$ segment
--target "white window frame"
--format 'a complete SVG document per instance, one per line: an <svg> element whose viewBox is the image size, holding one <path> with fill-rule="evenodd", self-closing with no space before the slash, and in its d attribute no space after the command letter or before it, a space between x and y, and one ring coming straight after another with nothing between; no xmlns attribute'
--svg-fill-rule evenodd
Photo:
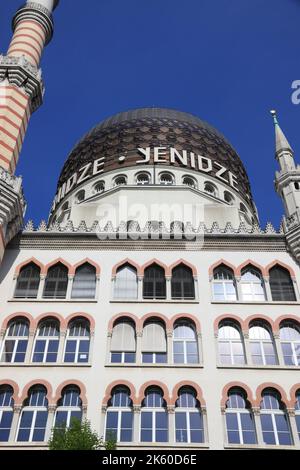
<svg viewBox="0 0 300 470"><path fill-rule="evenodd" d="M148 442L155 443L157 442L155 438L156 432L156 413L160 413L165 412L168 416L166 408L162 407L142 407L140 415L140 442L146 443ZM142 441L142 416L143 412L151 413L152 415L152 440L150 441ZM166 443L169 441L169 435L170 431L168 426L167 430L168 436ZM163 441L158 443L163 444Z"/></svg>
<svg viewBox="0 0 300 470"><path fill-rule="evenodd" d="M76 406L70 407L72 406L58 406L56 410L54 419L54 423L56 423L56 417L58 412L67 412L66 428L69 428L70 426L71 416L72 412L81 412L82 414L82 407L78 406L74 407Z"/></svg>
<svg viewBox="0 0 300 470"><path fill-rule="evenodd" d="M177 342L183 343L183 350L184 360L183 364L190 364L192 365L199 364L200 359L199 354L199 350L196 332L192 325L191 325L187 323L186 324L182 323L183 326L187 326L193 330L194 334L194 339L190 338L175 338L175 330L177 326L181 326L179 322L176 326L176 323L173 330L173 345ZM189 343L195 343L197 348L197 351L198 361L194 363L195 362L188 362L187 360L188 356L187 349L187 344ZM173 363L176 364L180 364L178 361L178 363L174 361L174 354L175 356L174 350L174 346L173 349Z"/></svg>
<svg viewBox="0 0 300 470"><path fill-rule="evenodd" d="M195 407L191 408L191 407L186 408L182 407L176 407L175 410L175 429L174 442L180 444L188 443L191 444L196 444L195 442L191 442L191 433L190 420L190 416L193 412L195 414L199 414L202 416L203 430L202 429L203 434L203 438L204 438L202 442L198 442L198 444L201 444L205 442L204 422L202 413L201 412L201 408ZM186 418L187 428L186 427L187 435L187 441L176 441L176 431L177 433L176 424L176 413L184 413L186 414Z"/></svg>
<svg viewBox="0 0 300 470"><path fill-rule="evenodd" d="M290 423L288 417L284 411L280 409L266 409L264 408L260 410L260 414L263 415L268 414L266 415L271 415L273 429L273 433L275 437L275 445L280 445L278 446L285 445L279 443L278 433L277 424L276 422L275 415L281 415L286 416L287 420L287 424L290 432L291 443L289 446L293 446L293 438L292 431L290 425ZM270 446L272 444L265 444L266 446ZM264 432L263 428L262 430L262 434Z"/></svg>
<svg viewBox="0 0 300 470"><path fill-rule="evenodd" d="M220 364L226 366L235 365L242 366L246 364L246 361L245 346L242 333L238 327L236 327L233 323L232 325L228 324L223 324L225 325L220 325L218 329L218 359ZM219 336L221 327L222 328L227 326L229 326L235 329L239 334L239 339L237 338L220 338ZM220 343L225 343L229 344L230 350L230 357L231 361L230 364L224 363L222 362L221 358L222 354L220 354L219 347ZM233 345L238 343L242 345L244 361L243 363L237 362L236 363L234 359L235 357Z"/></svg>
<svg viewBox="0 0 300 470"><path fill-rule="evenodd" d="M250 350L251 360L254 365L253 356L251 349L251 344L254 343L259 343L260 350L260 354L262 358L263 362L262 364L255 364L257 366L263 365L266 366L274 365L275 364L267 364L266 359L266 357L264 349L264 344L272 344L275 358L276 362L275 366L276 365L278 365L278 354L276 348L275 342L273 341L272 334L268 328L264 328L264 326L260 325L254 325L255 328L255 326L259 326L267 330L270 336L270 339L255 339L250 337L251 327L249 329L249 340Z"/></svg>
<svg viewBox="0 0 300 470"><path fill-rule="evenodd" d="M68 326L68 328L64 346L63 353L63 363L67 365L70 364L81 364L82 366L87 364L90 362L91 350L91 336L90 331L88 336L70 336L70 326L72 327L72 323L71 325ZM87 340L89 341L89 345L88 360L84 362L79 362L78 359L80 341L82 340ZM72 362L65 362L65 357L67 344L68 340L71 340L76 341L75 356L75 360Z"/></svg>
<svg viewBox="0 0 300 470"><path fill-rule="evenodd" d="M19 362L16 364L24 364L26 359L26 355L28 347L29 339L29 335L27 336L8 336L8 334L10 326L8 326L6 331L5 336L2 342L2 345L0 349L0 359L2 364L11 364L15 363L15 358L19 341L22 341L27 340L27 345L25 354L24 361L19 363ZM2 361L2 358L5 346L6 340L14 341L14 346L12 354L12 359L10 362Z"/></svg>
<svg viewBox="0 0 300 470"><path fill-rule="evenodd" d="M239 444L244 445L248 445L250 444L245 444L243 438L243 432L241 420L241 415L243 414L247 414L251 416L252 416L252 411L247 409L248 408L226 408L225 415L228 414L236 414L237 416L238 428L237 430L239 434L239 440L240 440ZM257 442L257 437L254 419L253 420L253 424L255 436ZM227 442L228 440L228 431L226 422L225 421L226 427L226 432Z"/></svg>
<svg viewBox="0 0 300 470"><path fill-rule="evenodd" d="M104 428L105 430L105 434L106 436L107 428L107 421L108 413L111 412L116 412L118 413L117 434L117 442L120 443L121 434L122 426L121 428L122 417L122 413L125 412L131 412L132 414L132 437L131 441L122 441L122 443L127 442L133 442L134 440L134 416L132 407L123 407L109 406L107 409L105 416L105 424Z"/></svg>
<svg viewBox="0 0 300 470"><path fill-rule="evenodd" d="M250 268L245 270L241 277L240 286L241 291L242 301L251 302L263 302L267 300L266 296L266 292L264 280L261 274L258 270L252 269ZM243 275L247 274L249 270L250 271L252 271L259 275L259 277L257 277L257 281L253 280L244 280L243 282ZM260 299L256 298L255 287L255 286L259 285L260 286L262 290L262 295ZM246 286L244 285L248 285L250 286L251 294L244 294L243 290L243 286ZM247 300L244 299L244 295L251 295L251 299L247 299Z"/></svg>
<svg viewBox="0 0 300 470"><path fill-rule="evenodd" d="M300 357L298 360L297 356L296 349L296 344L299 344L300 347L300 339L298 340L285 340L280 338L280 341L281 345L284 344L290 344L291 346L294 362L294 366L300 366ZM291 327L290 325L283 325L282 328ZM284 353L282 349L283 360L284 358ZM290 366L290 365L285 364L285 365Z"/></svg>
<svg viewBox="0 0 300 470"><path fill-rule="evenodd" d="M23 407L22 412L21 412L18 424L16 436L16 442L37 442L32 440L33 435L35 428L36 421L37 415L38 412L42 412L46 411L48 414L48 407L46 406L42 407L42 406L27 406ZM21 421L24 411L29 412L33 411L32 423L31 421L30 432L29 437L27 441L19 441L18 438L21 422ZM44 441L37 441L40 442L45 442L46 435L47 431L47 424L46 422Z"/></svg>

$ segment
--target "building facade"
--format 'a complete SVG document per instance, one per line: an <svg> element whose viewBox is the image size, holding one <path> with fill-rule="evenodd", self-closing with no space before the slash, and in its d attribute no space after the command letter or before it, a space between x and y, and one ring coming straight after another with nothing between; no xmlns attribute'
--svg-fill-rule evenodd
<svg viewBox="0 0 300 470"><path fill-rule="evenodd" d="M62 170L48 220L35 227L31 221L23 227L25 205L21 179L13 175L30 115L42 102L43 86L39 64L42 48L51 39L53 31L52 12L58 3L51 0L30 1L18 11L13 22L14 36L7 55L0 57L0 215L1 226L0 307L0 449L46 448L54 424L70 425L72 417L90 420L93 428L103 437L116 436L119 449L215 449L300 448L300 316L299 230L300 168L295 163L293 151L274 116L277 161L276 189L284 204L285 215L278 231L270 224L261 228L246 171L235 150L222 134L205 122L190 114L164 108L147 108L128 111L106 119L84 136L69 155Z"/></svg>

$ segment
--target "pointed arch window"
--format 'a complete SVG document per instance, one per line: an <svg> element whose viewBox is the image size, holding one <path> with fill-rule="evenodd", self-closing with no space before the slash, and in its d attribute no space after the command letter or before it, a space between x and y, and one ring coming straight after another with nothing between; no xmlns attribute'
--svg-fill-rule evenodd
<svg viewBox="0 0 300 470"><path fill-rule="evenodd" d="M274 365L278 364L278 361L275 349L274 340L272 332L269 326L264 322L260 321L256 321L251 323L249 331L249 339L251 355L253 364L258 365Z"/></svg>
<svg viewBox="0 0 300 470"><path fill-rule="evenodd" d="M274 390L268 389L263 392L262 399L260 417L264 443L268 445L293 445L289 421L285 407L281 400L279 393Z"/></svg>
<svg viewBox="0 0 300 470"><path fill-rule="evenodd" d="M15 298L37 298L40 281L40 267L33 263L29 263L29 264L21 268L19 275L18 275L16 287L14 295Z"/></svg>
<svg viewBox="0 0 300 470"><path fill-rule="evenodd" d="M61 398L58 402L55 418L55 426L65 427L69 428L72 424L72 420L76 419L81 421L82 417L82 401L80 397L80 390L78 386L72 385L68 385L63 389Z"/></svg>
<svg viewBox="0 0 300 470"><path fill-rule="evenodd" d="M136 342L135 323L127 319L122 319L116 323L113 328L111 343L111 363L134 363L136 356Z"/></svg>
<svg viewBox="0 0 300 470"><path fill-rule="evenodd" d="M168 442L168 414L166 408L166 403L163 397L162 391L157 387L151 387L146 390L145 397L142 403L141 422L141 442Z"/></svg>
<svg viewBox="0 0 300 470"><path fill-rule="evenodd" d="M232 270L224 265L222 265L214 269L213 276L213 296L215 301L237 301L237 295L236 284L234 274Z"/></svg>
<svg viewBox="0 0 300 470"><path fill-rule="evenodd" d="M64 363L85 363L89 361L90 337L90 326L88 321L84 319L79 318L72 321L68 328L66 344L64 356Z"/></svg>
<svg viewBox="0 0 300 470"><path fill-rule="evenodd" d="M175 405L175 420L176 442L185 443L203 443L205 439L204 436L204 429L203 418L199 402L196 398L196 392L190 387L184 387L180 389L178 398Z"/></svg>
<svg viewBox="0 0 300 470"><path fill-rule="evenodd" d="M72 288L71 298L90 299L94 299L96 292L96 268L88 263L84 263L83 265L79 266L76 270Z"/></svg>
<svg viewBox="0 0 300 470"><path fill-rule="evenodd" d="M269 270L270 278L270 285L272 296L272 301L295 301L296 299L293 283L290 274L286 269L278 265L274 267Z"/></svg>
<svg viewBox="0 0 300 470"><path fill-rule="evenodd" d="M134 267L127 263L126 264L118 268L116 273L116 277L114 283L114 299L137 299L138 295L138 286L137 271Z"/></svg>
<svg viewBox="0 0 300 470"><path fill-rule="evenodd" d="M259 270L251 266L248 266L242 270L241 281L240 286L241 284L242 300L245 301L265 301L266 299L264 281L261 274Z"/></svg>
<svg viewBox="0 0 300 470"><path fill-rule="evenodd" d="M294 323L295 322L287 321L281 325L280 330L280 339L285 365L289 365L300 366L300 333L299 326Z"/></svg>
<svg viewBox="0 0 300 470"><path fill-rule="evenodd" d="M106 417L106 441L112 437L115 438L117 442L132 442L133 438L133 416L132 401L130 397L130 392L127 387L119 386L114 389L108 405Z"/></svg>
<svg viewBox="0 0 300 470"><path fill-rule="evenodd" d="M60 330L58 321L54 319L48 319L40 323L38 327L37 334L35 340L34 350L32 360L32 362L49 363L55 363L57 360L57 358L59 343Z"/></svg>
<svg viewBox="0 0 300 470"><path fill-rule="evenodd" d="M164 269L156 264L153 264L145 269L143 285L143 295L144 299L166 299L166 284L165 273Z"/></svg>
<svg viewBox="0 0 300 470"><path fill-rule="evenodd" d="M229 320L221 323L219 327L218 338L219 359L221 364L228 365L232 364L241 365L245 364L245 358L244 345L241 331L237 324Z"/></svg>
<svg viewBox="0 0 300 470"><path fill-rule="evenodd" d="M9 324L3 344L1 354L1 362L14 363L22 363L25 361L25 357L28 343L29 333L29 324L27 320L21 318L11 321Z"/></svg>
<svg viewBox="0 0 300 470"><path fill-rule="evenodd" d="M251 406L247 400L245 392L238 388L229 391L225 415L226 421L227 439L229 444L256 444L257 440L253 415L251 411Z"/></svg>
<svg viewBox="0 0 300 470"><path fill-rule="evenodd" d="M193 274L191 269L183 264L175 267L172 271L171 285L171 289L172 299L195 299L195 290Z"/></svg>
<svg viewBox="0 0 300 470"><path fill-rule="evenodd" d="M62 299L66 298L67 289L68 283L68 268L61 263L59 263L49 268L45 282L44 292L43 297L46 298L53 298Z"/></svg>
<svg viewBox="0 0 300 470"><path fill-rule="evenodd" d="M10 434L13 417L13 409L14 405L13 394L13 388L8 385L2 385L0 388L0 442L8 442Z"/></svg>
<svg viewBox="0 0 300 470"><path fill-rule="evenodd" d="M17 442L43 442L45 439L45 435L48 416L48 408L47 391L45 387L41 385L38 385L31 388L29 392L28 397L25 401L23 409L20 418L17 436Z"/></svg>

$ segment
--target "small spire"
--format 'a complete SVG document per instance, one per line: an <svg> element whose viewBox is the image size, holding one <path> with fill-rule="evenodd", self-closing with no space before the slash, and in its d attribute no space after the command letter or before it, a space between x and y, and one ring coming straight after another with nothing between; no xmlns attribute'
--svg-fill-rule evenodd
<svg viewBox="0 0 300 470"><path fill-rule="evenodd" d="M292 153L293 155L293 150L290 145L286 137L280 127L278 122L276 110L271 110L270 112L273 117L273 119L275 127L276 147L276 154L277 154L282 151L288 151Z"/></svg>

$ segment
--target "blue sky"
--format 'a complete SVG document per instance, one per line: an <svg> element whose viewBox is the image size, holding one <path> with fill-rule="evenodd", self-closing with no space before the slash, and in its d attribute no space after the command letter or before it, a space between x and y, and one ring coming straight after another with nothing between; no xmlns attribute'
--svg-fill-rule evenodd
<svg viewBox="0 0 300 470"><path fill-rule="evenodd" d="M300 51L299 29L300 15L300 0L60 0L60 5L55 12L55 33L53 41L45 50L42 63L46 92L44 104L32 117L17 170L23 177L28 208L26 218L33 218L36 223L48 216L50 205L55 193L58 175L69 152L82 135L98 122L112 114L135 107L152 106L171 107L198 115L221 131L237 150L246 167L262 224L269 220L278 226L283 212L281 202L274 190L273 180L277 164L274 158L274 131L269 111L272 107L278 110L280 123L294 149L300 164L300 105L293 105L291 99L291 83L300 77L299 63ZM23 0L0 0L0 51L5 53L11 36L11 18Z"/></svg>

